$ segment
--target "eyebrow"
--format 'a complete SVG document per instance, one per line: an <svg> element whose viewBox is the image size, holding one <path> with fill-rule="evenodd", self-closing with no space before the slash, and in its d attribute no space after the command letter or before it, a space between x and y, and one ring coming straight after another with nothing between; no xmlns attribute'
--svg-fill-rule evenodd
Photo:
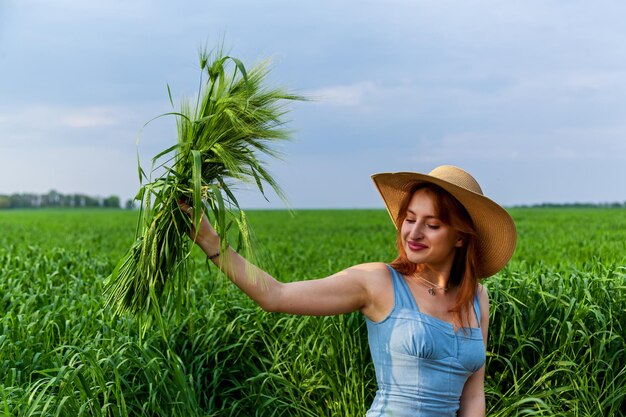
<svg viewBox="0 0 626 417"><path fill-rule="evenodd" d="M423 217L430 219L434 219L439 220L439 218L437 216L433 215L428 215ZM416 214L416 213L410 209L407 209L407 214L417 215Z"/></svg>

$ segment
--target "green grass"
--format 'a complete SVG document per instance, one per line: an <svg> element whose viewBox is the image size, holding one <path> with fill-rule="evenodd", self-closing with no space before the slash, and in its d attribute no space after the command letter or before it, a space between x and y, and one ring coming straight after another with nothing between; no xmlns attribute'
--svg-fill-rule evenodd
<svg viewBox="0 0 626 417"><path fill-rule="evenodd" d="M189 273L190 285L183 317L177 317L164 305L166 340L156 326L141 336L137 319L127 314L116 318L104 307L103 282L133 239L137 213L101 210L0 211L0 416L363 416L374 395L375 386L363 319L358 313L334 317L303 317L264 313L205 262L200 252L195 250ZM513 209L511 213L519 226L519 245L513 260L498 276L485 281L491 296L491 320L486 382L487 407L489 416L626 416L626 214L623 210L565 209ZM261 264L282 280L322 277L355 263L377 260L390 261L394 255L394 231L384 210L331 210L327 211L297 211L294 218L283 211L249 211Z"/></svg>

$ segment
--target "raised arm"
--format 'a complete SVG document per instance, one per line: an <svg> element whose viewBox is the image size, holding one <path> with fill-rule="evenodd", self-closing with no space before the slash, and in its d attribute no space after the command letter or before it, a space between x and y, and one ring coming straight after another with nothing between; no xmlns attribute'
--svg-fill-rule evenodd
<svg viewBox="0 0 626 417"><path fill-rule="evenodd" d="M266 311L308 315L333 315L360 310L367 315L377 306L374 288L374 284L387 274L384 265L375 263L354 266L325 278L319 279L282 283L238 254L235 250L230 248L216 256L211 258L212 262L219 267L232 282ZM195 238L195 243L210 257L218 253L220 246L220 237L203 215L198 230L190 230L190 237ZM181 203L181 210L186 211L188 206Z"/></svg>

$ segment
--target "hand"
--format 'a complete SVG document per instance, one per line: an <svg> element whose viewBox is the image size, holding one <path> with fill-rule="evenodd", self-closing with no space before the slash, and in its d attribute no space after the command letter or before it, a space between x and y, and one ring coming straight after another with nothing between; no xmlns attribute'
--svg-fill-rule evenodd
<svg viewBox="0 0 626 417"><path fill-rule="evenodd" d="M200 223L192 225L191 229L187 233L192 240L208 255L213 254L218 252L220 248L220 237L211 225L203 211L200 219ZM179 204L180 209L190 217L193 219L193 207L181 200Z"/></svg>

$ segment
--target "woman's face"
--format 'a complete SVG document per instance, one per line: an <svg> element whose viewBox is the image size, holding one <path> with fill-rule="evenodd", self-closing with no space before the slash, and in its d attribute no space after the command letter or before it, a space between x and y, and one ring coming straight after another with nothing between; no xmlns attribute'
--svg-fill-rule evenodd
<svg viewBox="0 0 626 417"><path fill-rule="evenodd" d="M442 222L437 216L434 203L434 196L425 189L415 191L408 204L406 217L401 226L401 238L408 260L417 264L424 264L437 271L444 272L449 272L453 262L456 248L462 246L463 242L458 232L450 226Z"/></svg>

